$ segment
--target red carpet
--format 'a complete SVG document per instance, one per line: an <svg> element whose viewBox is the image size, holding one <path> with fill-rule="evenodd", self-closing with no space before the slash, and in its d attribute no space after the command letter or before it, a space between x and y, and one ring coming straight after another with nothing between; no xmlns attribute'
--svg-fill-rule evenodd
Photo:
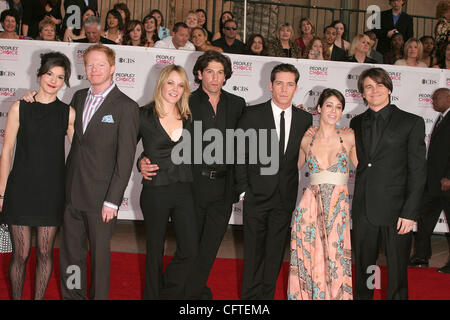
<svg viewBox="0 0 450 320"><path fill-rule="evenodd" d="M113 252L111 259L111 283L110 298L116 300L137 300L142 299L144 280L145 254L137 254ZM411 300L450 300L450 275L436 272L437 268L409 268L409 296ZM212 290L215 300L238 300L239 298L243 260L217 258L211 273L208 285ZM9 293L8 268L11 254L0 254L0 300L10 299ZM58 250L54 250L54 269L46 295L46 300L60 300ZM31 299L34 285L30 279L34 279L35 254L33 248L27 271L27 278L24 288L24 299ZM288 269L288 264L284 263L277 283L276 300L286 300L286 292ZM381 267L382 278L381 283L381 290L375 290L375 299L384 299L386 292L382 289L387 287L387 281L386 268ZM165 257L164 261L165 265L170 261L170 257Z"/></svg>

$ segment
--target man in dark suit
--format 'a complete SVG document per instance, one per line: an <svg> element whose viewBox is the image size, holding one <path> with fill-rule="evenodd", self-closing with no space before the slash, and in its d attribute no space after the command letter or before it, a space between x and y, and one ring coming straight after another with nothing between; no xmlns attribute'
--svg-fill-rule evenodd
<svg viewBox="0 0 450 320"><path fill-rule="evenodd" d="M194 197L196 208L199 236L199 253L194 269L189 277L186 286L186 298L191 299L212 299L212 292L206 285L211 270L228 225L232 211L232 204L238 201L238 197L234 190L234 164L227 161L230 153L234 155L234 150L227 150L226 130L235 129L245 107L245 100L222 89L226 82L232 76L232 67L230 59L226 56L215 51L207 51L197 59L193 71L195 82L201 86L191 94L189 101L194 123L194 131L192 135L192 142L203 141L196 155L195 144L192 145L194 190ZM223 158L218 161L205 161L203 155L210 142L202 140L206 131L211 129L219 132L224 138ZM158 164L151 164L149 158L142 158L138 165L145 179L151 179ZM198 132L195 128L199 128Z"/></svg>
<svg viewBox="0 0 450 320"><path fill-rule="evenodd" d="M238 34L238 29L237 22L232 19L225 21L224 26L222 30L224 37L218 39L212 42L212 45L222 48L224 52L228 53L241 54L243 53L245 45L244 43L236 38Z"/></svg>
<svg viewBox="0 0 450 320"><path fill-rule="evenodd" d="M113 50L100 44L89 47L84 54L85 71L91 87L77 91L74 95L71 104L76 110L75 131L71 148L66 162L66 205L62 233L60 264L62 299L87 299L86 269L87 241L89 243L91 262L92 280L90 299L108 299L110 267L110 243L118 212L132 170L139 127L138 104L120 91L112 81L115 68L115 54Z"/></svg>
<svg viewBox="0 0 450 320"><path fill-rule="evenodd" d="M347 55L345 51L334 44L336 39L337 34L335 33L337 32L335 27L330 25L331 26L327 26L324 30L324 49L323 51L325 55L329 57L329 60L334 61L346 61L347 57Z"/></svg>
<svg viewBox="0 0 450 320"><path fill-rule="evenodd" d="M275 291L276 283L281 266L285 249L291 217L296 204L299 176L297 167L300 143L303 136L312 123L312 115L292 106L292 99L298 87L299 72L292 64L280 64L273 68L271 75L270 89L272 93L272 99L264 103L246 108L238 127L249 133L256 131L253 142L251 138L242 151L238 144L236 172L236 188L244 199L243 209L244 241L244 266L242 278L242 299L273 299ZM255 161L249 160L257 150L250 152L250 145L258 146L259 156ZM263 149L262 145L267 145L267 156L272 160L268 165L262 158ZM261 137L268 132L266 141ZM239 164L241 160L245 160L243 164Z"/></svg>
<svg viewBox="0 0 450 320"><path fill-rule="evenodd" d="M381 12L380 23L381 29L372 29L376 33L378 40L377 51L383 54L387 53L390 49L391 37L396 33L401 33L405 42L414 35L413 25L413 21L412 17L402 10L403 5L405 4L406 0L389 0L389 3L392 7L392 9Z"/></svg>
<svg viewBox="0 0 450 320"><path fill-rule="evenodd" d="M450 90L447 88L440 88L435 91L432 96L434 110L440 113L435 123L432 133L427 155L427 182L422 200L422 204L418 221L418 228L415 240L415 253L410 262L410 266L428 266L428 261L431 256L431 236L442 211L444 210L448 225L450 222ZM450 260L446 265L437 271L444 273L450 273Z"/></svg>
<svg viewBox="0 0 450 320"><path fill-rule="evenodd" d="M393 87L392 82L387 72L379 67L365 70L359 77L358 88L369 108L367 111L353 118L350 124L355 133L358 162L352 207L353 237L352 249L355 257L355 282L354 299L372 299L374 287L369 279L373 274L373 268L376 264L380 239L387 257L388 278L387 299L408 299L408 286L407 269L412 240L411 232L419 211L420 198L424 187L426 175L425 148L425 129L424 120L420 117L401 110L389 102ZM375 278L381 276L375 273Z"/></svg>

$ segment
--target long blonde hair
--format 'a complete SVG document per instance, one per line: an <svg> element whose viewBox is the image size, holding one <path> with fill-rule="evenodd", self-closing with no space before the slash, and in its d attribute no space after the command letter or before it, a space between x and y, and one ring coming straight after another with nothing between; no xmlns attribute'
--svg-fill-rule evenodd
<svg viewBox="0 0 450 320"><path fill-rule="evenodd" d="M170 65L162 69L158 78L156 86L154 90L154 95L153 100L155 104L155 111L157 116L161 118L167 115L164 110L163 104L162 89L163 85L166 84L171 73L175 71L181 78L183 82L184 87L184 91L182 96L180 100L176 103L176 107L181 118L184 119L189 119L191 116L191 112L189 106L190 87L188 78L184 68L178 65Z"/></svg>

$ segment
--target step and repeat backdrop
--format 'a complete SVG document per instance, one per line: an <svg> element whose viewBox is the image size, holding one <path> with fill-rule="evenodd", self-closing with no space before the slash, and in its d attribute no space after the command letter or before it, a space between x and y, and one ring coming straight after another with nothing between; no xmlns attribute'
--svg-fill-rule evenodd
<svg viewBox="0 0 450 320"><path fill-rule="evenodd" d="M248 105L258 104L271 98L269 87L270 73L273 67L280 63L293 63L300 72L299 88L293 99L294 104L305 109L314 115L314 122L318 122L316 103L322 90L329 87L340 90L347 99L344 114L340 121L340 126L348 126L351 118L367 110L361 95L357 89L357 80L362 71L374 65L352 63L238 55L229 54L232 64L233 75L227 82L224 89L245 99ZM37 70L40 64L40 54L53 50L63 52L71 59L72 65L71 87L62 89L58 96L63 102L70 103L74 91L90 86L85 75L83 60L83 53L89 45L68 43L25 40L10 40L0 39L0 147L2 147L7 115L10 105L30 89L38 90ZM194 82L192 70L196 60L202 53L176 50L122 46L112 46L116 53L116 68L113 80L121 90L143 106L152 99L154 87L160 70L171 63L183 66L189 75L192 90L199 88ZM424 117L426 125L426 141L428 145L432 128L438 115L432 108L431 96L434 90L440 87L450 87L450 71L426 68L416 68L386 65L381 65L389 72L394 85L392 96L392 102L402 109ZM139 196L141 189L141 176L134 168L120 208L119 219L143 220L139 205ZM234 205L230 224L242 224L242 202ZM302 170L300 180L299 199L308 183L307 170ZM435 232L449 232L443 213L436 227ZM355 171L353 168L349 184L349 190L352 197ZM139 142L136 155L141 153L142 147ZM67 141L66 147L67 153L71 145Z"/></svg>

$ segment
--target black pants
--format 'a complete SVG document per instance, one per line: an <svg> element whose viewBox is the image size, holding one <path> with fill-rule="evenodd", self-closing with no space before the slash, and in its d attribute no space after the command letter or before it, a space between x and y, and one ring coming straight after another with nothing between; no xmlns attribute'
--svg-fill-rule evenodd
<svg viewBox="0 0 450 320"><path fill-rule="evenodd" d="M147 254L146 259L146 279L144 299L185 299L185 285L188 274L197 255L198 248L197 233L192 187L191 183L175 183L167 186L158 186L144 187L141 192L140 203L144 218L146 233ZM167 267L163 276L163 265L164 245L169 217L170 217L174 228L176 239L176 251L173 258Z"/></svg>
<svg viewBox="0 0 450 320"><path fill-rule="evenodd" d="M426 188L422 200L420 215L417 222L418 228L415 239L415 257L429 260L432 254L431 249L431 236L442 211L444 211L448 223L450 223L450 198L442 196L431 196Z"/></svg>
<svg viewBox="0 0 450 320"><path fill-rule="evenodd" d="M62 298L72 300L87 299L86 263L86 259L88 251L88 241L90 250L92 283L90 290L90 299L106 300L109 296L110 278L110 242L117 219L115 218L107 223L103 222L101 212L88 212L77 210L68 204L65 209L63 226L61 232L60 257L60 267Z"/></svg>
<svg viewBox="0 0 450 320"><path fill-rule="evenodd" d="M364 212L353 219L352 242L352 249L355 259L355 277L354 300L372 300L374 289L373 284L374 273L379 250L379 243L380 239L385 252L387 260L388 277L387 300L408 300L408 278L407 271L412 239L412 231L404 235L399 235L396 226L376 226L370 223Z"/></svg>
<svg viewBox="0 0 450 320"><path fill-rule="evenodd" d="M244 264L242 278L242 299L273 300L276 287L276 283L281 267L285 250L292 215L292 211L288 212L282 205L280 196L278 195L270 201L270 205L261 207L256 204L251 193L246 192L243 209L244 241Z"/></svg>
<svg viewBox="0 0 450 320"><path fill-rule="evenodd" d="M213 297L210 289L206 285L218 251L228 226L232 210L232 203L225 200L225 178L221 178L216 180L211 180L206 177L198 177L196 181L195 191L195 207L197 224L199 249L197 258L188 280L188 284L186 287L188 299L194 299L211 300Z"/></svg>

